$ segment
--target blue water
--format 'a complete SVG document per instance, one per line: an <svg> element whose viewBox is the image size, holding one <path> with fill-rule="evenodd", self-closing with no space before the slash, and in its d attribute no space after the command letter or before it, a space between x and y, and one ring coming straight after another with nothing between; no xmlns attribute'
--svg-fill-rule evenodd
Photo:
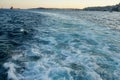
<svg viewBox="0 0 120 80"><path fill-rule="evenodd" d="M0 10L0 80L120 80L120 38L120 13L116 12L94 12L84 11L64 10Z"/></svg>

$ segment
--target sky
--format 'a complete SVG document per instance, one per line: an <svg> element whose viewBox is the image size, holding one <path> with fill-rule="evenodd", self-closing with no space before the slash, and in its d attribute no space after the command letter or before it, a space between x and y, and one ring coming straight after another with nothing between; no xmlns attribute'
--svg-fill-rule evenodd
<svg viewBox="0 0 120 80"><path fill-rule="evenodd" d="M86 7L97 6L101 6L114 5L120 3L120 0L0 0L0 8L10 8L12 6L16 8L25 8L23 9L30 8L36 8L40 7L51 8L80 8L81 9Z"/></svg>

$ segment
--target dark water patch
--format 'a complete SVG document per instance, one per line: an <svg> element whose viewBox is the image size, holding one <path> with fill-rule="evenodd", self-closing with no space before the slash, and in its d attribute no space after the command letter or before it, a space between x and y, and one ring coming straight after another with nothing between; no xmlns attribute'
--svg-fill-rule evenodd
<svg viewBox="0 0 120 80"><path fill-rule="evenodd" d="M61 42L68 42L69 38L69 35L63 34L64 33L60 34L59 34L54 37L56 37L56 41ZM63 40L64 39L66 40Z"/></svg>
<svg viewBox="0 0 120 80"><path fill-rule="evenodd" d="M0 64L0 80L7 80L7 72L6 74L7 70L7 69L4 68L2 64Z"/></svg>
<svg viewBox="0 0 120 80"><path fill-rule="evenodd" d="M84 71L85 69L86 68L82 65L81 64L71 63L69 66L71 69L79 71Z"/></svg>
<svg viewBox="0 0 120 80"><path fill-rule="evenodd" d="M24 58L28 61L36 61L41 59L43 57L41 56L27 56Z"/></svg>
<svg viewBox="0 0 120 80"><path fill-rule="evenodd" d="M43 54L49 57L50 56L55 54L55 52L53 51L47 50L43 50L42 48L41 53L42 54Z"/></svg>
<svg viewBox="0 0 120 80"><path fill-rule="evenodd" d="M116 80L116 78L115 78L113 73L115 69L116 68L112 65L104 64L98 64L100 67L95 70L100 76L103 80Z"/></svg>
<svg viewBox="0 0 120 80"><path fill-rule="evenodd" d="M5 33L1 31L0 33L0 37Z"/></svg>
<svg viewBox="0 0 120 80"><path fill-rule="evenodd" d="M68 57L66 55L60 54L61 55L57 55L56 58L59 60L63 60L63 61Z"/></svg>
<svg viewBox="0 0 120 80"><path fill-rule="evenodd" d="M43 40L39 40L39 43L42 44L46 45L50 44L50 41Z"/></svg>
<svg viewBox="0 0 120 80"><path fill-rule="evenodd" d="M76 34L72 34L71 36L75 39L71 42L81 43L85 42L87 44L94 45L98 45L98 42L95 40L87 37L87 36Z"/></svg>
<svg viewBox="0 0 120 80"><path fill-rule="evenodd" d="M25 62L27 62L32 61L30 62L34 61L32 62L40 60L42 57L43 56L37 55L34 56L21 56L19 60L12 60L14 63L19 64L17 65L24 63ZM20 66L24 66L22 65L20 65Z"/></svg>
<svg viewBox="0 0 120 80"><path fill-rule="evenodd" d="M8 60L11 56L10 57L9 52L5 51L0 51L0 64L2 64L7 61L8 61Z"/></svg>
<svg viewBox="0 0 120 80"><path fill-rule="evenodd" d="M113 45L109 45L109 48L107 48L111 51L118 53L120 52L120 50L117 46Z"/></svg>
<svg viewBox="0 0 120 80"><path fill-rule="evenodd" d="M80 25L81 24L77 24L69 23L63 23L64 27L66 28L70 28L79 27Z"/></svg>
<svg viewBox="0 0 120 80"><path fill-rule="evenodd" d="M113 60L111 55L109 55L109 53L103 51L97 50L92 50L92 53L91 50L89 54L93 56L100 57L97 59L97 63L102 62L103 63L107 63L111 64L114 63L115 66L116 64L117 63L113 61L115 60ZM112 62L112 63L111 63L111 62Z"/></svg>
<svg viewBox="0 0 120 80"><path fill-rule="evenodd" d="M65 43L60 43L55 46L57 49L69 49L69 46L67 42Z"/></svg>
<svg viewBox="0 0 120 80"><path fill-rule="evenodd" d="M87 73L83 70L84 71L71 71L70 74L73 78L73 80L89 80L91 79L87 77Z"/></svg>
<svg viewBox="0 0 120 80"><path fill-rule="evenodd" d="M77 38L84 38L84 36L79 34L77 34L73 33L75 34L70 34L72 37Z"/></svg>
<svg viewBox="0 0 120 80"><path fill-rule="evenodd" d="M70 42L73 42L78 43L82 41L78 39L75 39Z"/></svg>
<svg viewBox="0 0 120 80"><path fill-rule="evenodd" d="M11 40L10 43L14 46L18 46L22 45L19 41Z"/></svg>
<svg viewBox="0 0 120 80"><path fill-rule="evenodd" d="M17 21L10 20L6 22L9 22L7 23L14 24L24 24L24 22L19 21L15 20Z"/></svg>
<svg viewBox="0 0 120 80"><path fill-rule="evenodd" d="M42 58L42 56L28 56L29 61L36 61Z"/></svg>
<svg viewBox="0 0 120 80"><path fill-rule="evenodd" d="M87 39L84 39L84 40L87 44L94 45L98 45L98 44L95 40L89 39L85 38Z"/></svg>

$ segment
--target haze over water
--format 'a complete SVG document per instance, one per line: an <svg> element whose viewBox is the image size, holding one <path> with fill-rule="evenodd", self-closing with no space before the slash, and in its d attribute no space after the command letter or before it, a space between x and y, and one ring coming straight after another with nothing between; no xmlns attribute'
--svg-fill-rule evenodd
<svg viewBox="0 0 120 80"><path fill-rule="evenodd" d="M35 8L39 7L52 8L81 8L79 9L92 6L101 6L114 5L119 3L120 1L120 0L1 0L0 3L0 7L7 8L11 8L9 7L14 6L16 8Z"/></svg>

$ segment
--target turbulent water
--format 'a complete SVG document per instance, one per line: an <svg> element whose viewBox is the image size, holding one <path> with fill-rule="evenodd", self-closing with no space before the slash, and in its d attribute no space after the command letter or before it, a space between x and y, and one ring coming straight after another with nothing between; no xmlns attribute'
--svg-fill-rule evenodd
<svg viewBox="0 0 120 80"><path fill-rule="evenodd" d="M120 12L93 12L85 11L63 10L5 10L1 9L0 12L0 80L120 80L120 24Z"/></svg>

